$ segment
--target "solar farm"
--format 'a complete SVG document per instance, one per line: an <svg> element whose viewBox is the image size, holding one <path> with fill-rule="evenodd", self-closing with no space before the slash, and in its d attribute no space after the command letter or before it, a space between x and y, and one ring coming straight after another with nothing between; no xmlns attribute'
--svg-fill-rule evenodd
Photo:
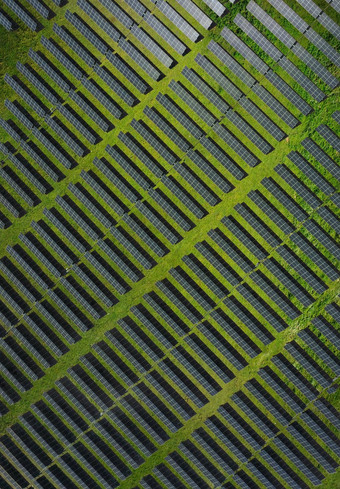
<svg viewBox="0 0 340 489"><path fill-rule="evenodd" d="M340 122L339 83L340 0L103 0L1 0L0 5L0 334L1 338L0 431L0 489L322 489L340 489L340 422L339 178Z"/></svg>

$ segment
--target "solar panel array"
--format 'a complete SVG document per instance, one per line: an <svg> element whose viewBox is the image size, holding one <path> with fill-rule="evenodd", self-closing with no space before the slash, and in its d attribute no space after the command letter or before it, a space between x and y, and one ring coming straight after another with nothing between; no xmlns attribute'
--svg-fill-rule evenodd
<svg viewBox="0 0 340 489"><path fill-rule="evenodd" d="M226 2L185 0L80 0L76 3L5 0L0 22L9 37L14 29L44 30L35 44L5 75L4 114L0 121L1 182L0 223L5 239L0 244L1 413L2 417L0 486L22 488L145 488L306 489L335 480L339 457L337 397L339 366L338 236L339 232L339 113L336 109L338 25L336 3L306 0L287 3L281 0L238 2L227 10Z"/></svg>

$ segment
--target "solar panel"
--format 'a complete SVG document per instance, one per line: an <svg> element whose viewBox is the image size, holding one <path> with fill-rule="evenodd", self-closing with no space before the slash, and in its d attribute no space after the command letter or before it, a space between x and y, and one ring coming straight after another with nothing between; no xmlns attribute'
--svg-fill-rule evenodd
<svg viewBox="0 0 340 489"><path fill-rule="evenodd" d="M56 199L57 204L76 222L79 227L85 231L93 240L97 240L102 234L100 230L91 222L87 219L85 215L74 202L73 200L68 197L57 196Z"/></svg>
<svg viewBox="0 0 340 489"><path fill-rule="evenodd" d="M320 481L323 477L321 473L315 469L312 472L306 464L311 465L305 457L303 458L297 449L290 443L288 441L286 437L280 435L280 437L275 441L274 446L278 447L286 456L290 458L290 461L296 465L305 475L313 484L320 484ZM315 476L315 472L319 472L319 477ZM299 456L295 453L298 452ZM302 462L301 458L304 460Z"/></svg>
<svg viewBox="0 0 340 489"><path fill-rule="evenodd" d="M331 194L334 190L334 188L315 168L304 158L297 152L294 151L288 154L287 156L315 185L327 195Z"/></svg>
<svg viewBox="0 0 340 489"><path fill-rule="evenodd" d="M201 9L197 7L195 3L190 0L177 0L177 3L184 9L205 29L209 29L211 26L213 22L212 21Z"/></svg>
<svg viewBox="0 0 340 489"><path fill-rule="evenodd" d="M339 174L339 168L331 158L310 138L307 138L301 142L302 145L320 164L335 177L338 178Z"/></svg>
<svg viewBox="0 0 340 489"><path fill-rule="evenodd" d="M14 141L20 142L22 140L22 136L11 126L9 122L5 121L2 119L0 119L0 124L3 129L14 139Z"/></svg>
<svg viewBox="0 0 340 489"><path fill-rule="evenodd" d="M243 271L248 272L253 269L253 264L247 258L229 238L219 229L215 229L208 232L209 238L210 236L227 255L229 259L230 257Z"/></svg>
<svg viewBox="0 0 340 489"><path fill-rule="evenodd" d="M143 113L149 117L154 123L165 135L183 151L185 152L189 150L191 146L187 141L173 126L173 125L168 122L156 109L152 108L146 107L143 112Z"/></svg>
<svg viewBox="0 0 340 489"><path fill-rule="evenodd" d="M193 42L197 42L200 38L199 33L180 15L166 2L161 0L157 2L157 7L181 32Z"/></svg>
<svg viewBox="0 0 340 489"><path fill-rule="evenodd" d="M188 51L187 46L174 35L158 18L153 15L149 11L143 16L144 20L157 34L161 36L163 40L173 48L177 53L181 55L185 55Z"/></svg>
<svg viewBox="0 0 340 489"><path fill-rule="evenodd" d="M296 387L298 389L310 400L314 399L316 395L316 390L314 386L302 375L296 367L288 361L286 357L281 354L276 356L272 360L273 364L280 370L282 374L286 376Z"/></svg>
<svg viewBox="0 0 340 489"><path fill-rule="evenodd" d="M41 40L41 44L69 71L76 79L80 80L86 76L86 72L74 61L67 55L66 55L64 50L54 41L52 43L51 39L48 39L42 35Z"/></svg>
<svg viewBox="0 0 340 489"><path fill-rule="evenodd" d="M276 61L280 60L283 55L280 50L261 33L248 21L241 15L237 14L234 20L235 24L247 34L265 53Z"/></svg>
<svg viewBox="0 0 340 489"><path fill-rule="evenodd" d="M282 246L277 249L277 253L295 270L310 286L320 294L323 293L326 287L324 283L317 277L315 273L309 269L310 268L301 261L287 246Z"/></svg>
<svg viewBox="0 0 340 489"><path fill-rule="evenodd" d="M27 179L29 181L43 194L48 193L51 189L50 185L46 181L26 159L19 153L14 155L8 151L4 145L0 144L0 149L6 154L8 158L15 166Z"/></svg>
<svg viewBox="0 0 340 489"><path fill-rule="evenodd" d="M297 193L300 196L313 208L318 206L321 204L321 200L315 196L315 194L309 190L309 189L306 185L302 183L300 179L293 174L288 168L281 164L280 164L275 168L275 172L293 188Z"/></svg>
<svg viewBox="0 0 340 489"><path fill-rule="evenodd" d="M266 258L267 254L266 250L261 246L249 232L245 230L243 226L233 217L229 216L228 218L224 217L221 221L234 236L247 248L249 252L253 254L260 259Z"/></svg>
<svg viewBox="0 0 340 489"><path fill-rule="evenodd" d="M127 134L121 132L118 136L119 138L132 152L153 174L159 178L166 172L151 156L142 146L138 145L137 141L131 136Z"/></svg>
<svg viewBox="0 0 340 489"><path fill-rule="evenodd" d="M292 319L296 318L300 313L300 311L287 298L280 290L280 289L273 284L261 271L256 271L251 277L254 282L275 302L280 309L286 313L288 317ZM286 281L286 275L284 275L283 280ZM299 294L301 297L301 292L299 288ZM276 272L276 267L275 268L275 274Z"/></svg>
<svg viewBox="0 0 340 489"><path fill-rule="evenodd" d="M202 428L194 432L192 436L199 446L203 449L208 453L212 460L216 461L222 469L228 473L236 468L236 464L232 460L225 452L218 443L214 441L212 437Z"/></svg>
<svg viewBox="0 0 340 489"><path fill-rule="evenodd" d="M191 161L195 163L195 165L203 171L208 178L224 192L227 193L232 190L232 186L220 172L197 151L190 150L187 154L187 156Z"/></svg>
<svg viewBox="0 0 340 489"><path fill-rule="evenodd" d="M71 34L69 30L56 24L53 25L53 30L77 55L84 61L85 61L88 67L92 68L94 64L99 63L99 60L94 56Z"/></svg>
<svg viewBox="0 0 340 489"><path fill-rule="evenodd" d="M185 231L189 231L193 226L192 222L186 217L183 213L164 193L158 189L153 189L149 191L150 197L154 199L158 203L162 209L166 211L179 226Z"/></svg>
<svg viewBox="0 0 340 489"><path fill-rule="evenodd" d="M7 302L11 307L19 316L23 316L25 309L27 312L27 307L24 307L27 305L18 297L16 297L16 301L9 293L11 288L10 288L7 283L7 286L5 281L4 285L8 291L8 293L5 289L5 288L0 285L0 288L3 300ZM19 303L20 300L20 305Z"/></svg>
<svg viewBox="0 0 340 489"><path fill-rule="evenodd" d="M146 233L144 229L139 225L138 221L137 221L133 219L129 216L124 216L123 219L126 224L142 239L147 246L155 252L158 256L162 256L164 255L164 251L158 244L155 240L150 237L148 233Z"/></svg>
<svg viewBox="0 0 340 489"><path fill-rule="evenodd" d="M143 121L138 121L134 119L131 122L131 126L156 150L168 163L173 165L178 160L178 156L173 153L161 140Z"/></svg>
<svg viewBox="0 0 340 489"><path fill-rule="evenodd" d="M314 98L320 103L326 96L321 90L290 61L284 56L279 62L282 68L304 89Z"/></svg>
<svg viewBox="0 0 340 489"><path fill-rule="evenodd" d="M28 274L30 276L39 284L39 286L46 290L50 288L52 282L50 280L35 262L25 253L21 247L17 246L14 249L8 246L7 249L8 252L16 261Z"/></svg>
<svg viewBox="0 0 340 489"><path fill-rule="evenodd" d="M262 74L265 74L269 69L267 65L240 39L230 30L225 27L221 32L221 36L237 51L255 68Z"/></svg>
<svg viewBox="0 0 340 489"><path fill-rule="evenodd" d="M288 431L294 438L296 440L305 448L309 451L312 455L322 466L326 467L328 471L333 471L333 464L329 460L326 454L319 445L315 441L301 426L296 423L294 423L289 427Z"/></svg>
<svg viewBox="0 0 340 489"><path fill-rule="evenodd" d="M222 124L217 124L214 128L215 133L237 153L246 163L252 167L256 166L259 162L259 159L244 145ZM235 164L228 169L235 177L239 179L243 178L243 173Z"/></svg>
<svg viewBox="0 0 340 489"><path fill-rule="evenodd" d="M281 78L277 74L270 70L265 76L292 104L301 111L302 114L307 115L312 111L311 106L299 95Z"/></svg>
<svg viewBox="0 0 340 489"><path fill-rule="evenodd" d="M49 294L50 297L54 302L66 316L78 326L80 330L84 332L89 329L82 319L78 315L74 313L74 308L79 314L79 309L69 300L69 296L64 295L59 288L58 288L53 291L50 291ZM80 302L81 295L76 292L75 290L70 287L66 287L65 283L61 284L69 291L72 290L71 294Z"/></svg>
<svg viewBox="0 0 340 489"><path fill-rule="evenodd" d="M195 247L207 260L221 275L225 279L231 284L235 285L239 282L239 278L237 274L232 271L230 266L228 266L221 256L214 252L214 251L208 244L208 246L204 243L198 243Z"/></svg>
<svg viewBox="0 0 340 489"><path fill-rule="evenodd" d="M147 10L142 3L137 0L127 0L127 2L126 2L138 15L143 16Z"/></svg>
<svg viewBox="0 0 340 489"><path fill-rule="evenodd" d="M229 308L238 319L240 321L265 345L269 343L274 339L273 335L250 313L248 309L244 306L234 297L231 297L224 300L224 304ZM250 334L245 331L244 334L248 336ZM245 326L240 326L243 328Z"/></svg>
<svg viewBox="0 0 340 489"><path fill-rule="evenodd" d="M188 183L197 192L198 192L203 199L211 205L213 206L220 202L220 201L216 196L212 190L191 170L191 168L184 163L176 165L176 170Z"/></svg>
<svg viewBox="0 0 340 489"><path fill-rule="evenodd" d="M74 88L73 84L68 80L62 76L61 72L46 58L42 53L33 51L30 47L29 51L29 55L33 61L35 61L56 84L66 92L68 92Z"/></svg>
<svg viewBox="0 0 340 489"><path fill-rule="evenodd" d="M282 0L269 0L269 3L282 15L296 28L303 34L310 26L290 7Z"/></svg>
<svg viewBox="0 0 340 489"><path fill-rule="evenodd" d="M338 218L335 213L334 213L328 208L324 207L320 207L318 210L318 214L323 218L323 220L339 234L340 228L340 223ZM340 194L335 194L338 195Z"/></svg>
<svg viewBox="0 0 340 489"><path fill-rule="evenodd" d="M327 84L333 89L338 85L338 80L318 61L305 49L297 42L291 49L294 54L309 68L317 75Z"/></svg>
<svg viewBox="0 0 340 489"><path fill-rule="evenodd" d="M170 272L171 276L181 285L183 289L191 295L201 307L207 310L211 309L214 305L214 303L204 291L200 287L195 284L190 276L184 271L179 267L175 269L171 269Z"/></svg>
<svg viewBox="0 0 340 489"><path fill-rule="evenodd" d="M165 223L160 217L161 217L158 213L156 214L154 210L150 205L146 205L142 202L137 202L136 207L142 215L148 219L158 231L160 231L166 239L168 239L171 244L175 244L180 240L177 234L169 224L164 219Z"/></svg>
<svg viewBox="0 0 340 489"><path fill-rule="evenodd" d="M297 0L298 3L308 12L315 18L317 18L322 12L322 11L313 1L309 0Z"/></svg>
<svg viewBox="0 0 340 489"><path fill-rule="evenodd" d="M214 434L214 437L217 437L217 442L222 446L226 447L228 452L232 452L234 456L238 458L241 462L246 462L247 456L250 452L246 449L224 424L214 415L211 420L209 417L205 424Z"/></svg>
<svg viewBox="0 0 340 489"><path fill-rule="evenodd" d="M2 187L0 198L0 202L16 217L20 217L24 215L26 213L20 204L3 188Z"/></svg>
<svg viewBox="0 0 340 489"><path fill-rule="evenodd" d="M171 193L175 195L184 206L198 219L204 218L205 213L201 205L194 199L192 197L174 178L170 177L171 178L163 179L163 183Z"/></svg>
<svg viewBox="0 0 340 489"><path fill-rule="evenodd" d="M45 208L44 213L44 214L51 222L72 244L74 246L82 253L83 253L87 250L86 249L82 243L76 238L74 236L54 214L50 211L46 209Z"/></svg>
<svg viewBox="0 0 340 489"><path fill-rule="evenodd" d="M285 132L280 129L257 105L248 98L242 97L239 102L242 107L259 123L263 126L262 127L278 141L283 140L286 136Z"/></svg>
<svg viewBox="0 0 340 489"><path fill-rule="evenodd" d="M284 206L288 209L291 214L299 220L302 221L306 219L307 213L303 210L301 206L299 205L284 191L279 186L272 178L264 179L262 182L266 189L270 191L275 198Z"/></svg>
<svg viewBox="0 0 340 489"><path fill-rule="evenodd" d="M28 237L20 233L19 237L22 242L26 245L28 249L30 249L40 262L56 277L60 277L61 275L59 268L60 267L56 268L56 264L52 262L52 255L46 252L46 250L40 244L40 250L37 246L39 242L34 241ZM44 249L45 253L42 252Z"/></svg>
<svg viewBox="0 0 340 489"><path fill-rule="evenodd" d="M133 189L119 173L103 158L100 160L97 158L95 158L94 161L95 166L114 184L116 188L120 190L125 197L131 202L137 201L140 197L138 193L133 191Z"/></svg>
<svg viewBox="0 0 340 489"><path fill-rule="evenodd" d="M5 168L0 169L0 175L12 188L29 206L33 206L37 205L40 201L34 194L18 176L7 166L3 167Z"/></svg>
<svg viewBox="0 0 340 489"><path fill-rule="evenodd" d="M131 42L128 42L124 39L119 39L119 46L130 56L132 60L138 64L140 68L146 72L153 80L157 81L164 76L163 74L151 64L143 54L135 48Z"/></svg>
<svg viewBox="0 0 340 489"><path fill-rule="evenodd" d="M110 125L100 113L98 114L99 111L95 111L93 107L88 104L84 97L82 97L80 92L71 91L69 94L70 98L99 126L104 132L108 132L110 129Z"/></svg>
<svg viewBox="0 0 340 489"><path fill-rule="evenodd" d="M132 29L131 28L134 24L134 23L130 16L125 13L124 10L115 3L108 0L100 0L100 3L115 17L128 29Z"/></svg>
<svg viewBox="0 0 340 489"><path fill-rule="evenodd" d="M81 268L77 266L74 269L75 274L82 280L84 284L89 284L91 287L91 289L102 302L108 307L113 306L116 302L115 298L102 284L101 288L94 282L93 278L89 277L91 272L87 269L87 273L84 272L85 267Z"/></svg>
<svg viewBox="0 0 340 489"><path fill-rule="evenodd" d="M98 49L101 54L105 54L109 50L107 45L98 34L94 33L87 25L78 15L67 10L65 13L65 17L72 25L74 27L97 49ZM93 9L91 9L90 5L80 0L78 3L79 6L84 5L88 5L89 9L88 14L90 15L91 10L96 13L99 18L99 14ZM117 31L117 39L120 37ZM111 29L114 31L114 28Z"/></svg>
<svg viewBox="0 0 340 489"><path fill-rule="evenodd" d="M192 95L190 93L181 83L170 80L169 86L190 108L205 122L210 126L217 122L217 118L213 117L211 113Z"/></svg>
<svg viewBox="0 0 340 489"><path fill-rule="evenodd" d="M186 461L176 452L175 452L166 458L170 466L176 469L176 473L184 479L187 484L193 484L198 486L196 487L200 487L203 489L208 489L208 485Z"/></svg>
<svg viewBox="0 0 340 489"><path fill-rule="evenodd" d="M59 136L60 136L65 143L74 151L76 155L82 157L86 151L85 147L81 144L77 138L71 136L64 128L61 124L58 118L54 117L45 121L50 128ZM60 156L58 159L60 160Z"/></svg>
<svg viewBox="0 0 340 489"><path fill-rule="evenodd" d="M169 96L163 95L159 93L156 98L167 111L176 118L176 120L186 128L195 138L199 138L203 136L204 132L200 129L198 125L192 121L192 120L183 109L182 109L175 103L172 100Z"/></svg>
<svg viewBox="0 0 340 489"><path fill-rule="evenodd" d="M128 90L125 89L111 73L109 70L101 66L96 65L94 69L95 73L119 96L122 100L130 106L134 106L137 100L130 94ZM114 55L112 58L108 57L111 62L114 58Z"/></svg>
<svg viewBox="0 0 340 489"><path fill-rule="evenodd" d="M249 195L250 199L280 228L285 234L292 232L294 228L290 222L285 218L283 214L274 207L269 200L264 197L260 192L256 191L252 191ZM268 242L272 245L272 238ZM252 224L254 222L249 222ZM267 232L265 236L267 236Z"/></svg>
<svg viewBox="0 0 340 489"><path fill-rule="evenodd" d="M204 0L204 3L214 12L220 17L226 13L227 11L223 5L217 0Z"/></svg>
<svg viewBox="0 0 340 489"><path fill-rule="evenodd" d="M321 341L315 333L312 333L310 329L308 329L301 332L299 336L317 355L328 367L332 369L335 374L338 375L339 367L336 357L332 353L330 349ZM317 380L320 375L319 369L317 372L312 374ZM314 370L318 368L314 364Z"/></svg>
<svg viewBox="0 0 340 489"><path fill-rule="evenodd" d="M194 323L197 321L197 317L200 317L200 314L197 313L196 309L190 308L194 310L195 314L189 308L190 304L176 288L172 284L172 283L167 280L166 281L158 282L157 283L158 288L168 297L169 301L173 303L190 321Z"/></svg>
<svg viewBox="0 0 340 489"><path fill-rule="evenodd" d="M334 113L333 111L332 117L339 125L340 121L340 111L335 111Z"/></svg>
<svg viewBox="0 0 340 489"><path fill-rule="evenodd" d="M58 314L56 310L50 304L45 302L45 303L37 305L37 309L42 316L47 319L47 320L60 335L61 338L66 339L67 342L71 344L79 340L79 336L68 322ZM43 331L47 336L47 333L51 336L51 332L45 329ZM43 328L39 322L39 327ZM53 336L52 339L50 337L50 341L53 341Z"/></svg>
<svg viewBox="0 0 340 489"><path fill-rule="evenodd" d="M158 45L144 30L134 25L131 29L131 33L145 46L147 50L151 52L162 64L168 68L172 68L174 64L174 60L161 48Z"/></svg>
<svg viewBox="0 0 340 489"><path fill-rule="evenodd" d="M111 207L111 209L119 215L122 215L124 212L124 207L120 200L114 198L114 194L110 192L110 189L105 185L101 181L98 177L96 179L94 174L87 173L82 170L81 176L91 188L103 199L105 203Z"/></svg>
<svg viewBox="0 0 340 489"><path fill-rule="evenodd" d="M299 125L299 121L268 91L264 87L259 84L255 84L252 88L255 94L283 120L289 127L293 128Z"/></svg>
<svg viewBox="0 0 340 489"><path fill-rule="evenodd" d="M79 0L77 4L102 30L113 40L117 42L121 36L121 33L114 27L112 23L108 21L105 17L86 0ZM106 45L101 48L106 52L107 50ZM100 46L103 44L99 44ZM92 35L91 38L92 40Z"/></svg>
<svg viewBox="0 0 340 489"><path fill-rule="evenodd" d="M67 153L61 152L62 148L59 145L54 138L53 138L46 132L37 128L32 128L32 132L38 141L43 144L43 145L65 168L70 169L75 166L74 161L69 155L66 156ZM56 126L52 121L51 126Z"/></svg>
<svg viewBox="0 0 340 489"><path fill-rule="evenodd" d="M325 274L329 276L331 280L336 280L338 273L336 269L321 252L300 233L293 233L290 239L318 266Z"/></svg>
<svg viewBox="0 0 340 489"><path fill-rule="evenodd" d="M287 413L284 403L288 404L290 409L298 413L304 405L300 398L292 392L288 386L282 380L269 366L260 370L259 375L262 379L261 383L255 380L250 381L246 385L247 389L257 398L259 398L262 404L272 412L282 425L286 425L291 420L292 416L289 410ZM267 383L281 399L276 399L268 392Z"/></svg>
<svg viewBox="0 0 340 489"><path fill-rule="evenodd" d="M340 56L338 52L334 48L330 46L330 44L315 31L312 29L308 29L304 34L307 39L327 57L336 65L338 65L340 61Z"/></svg>
<svg viewBox="0 0 340 489"><path fill-rule="evenodd" d="M36 336L40 339L52 350L53 354L58 356L62 355L68 351L68 349L57 335L52 331L49 328L37 315L33 313L29 316L25 316L25 323L29 326L30 330L34 332ZM73 343L74 341L70 335L69 337L66 333L66 338L69 338ZM59 327L59 331L63 331L59 325ZM58 325L56 321L54 322ZM41 352L40 347L39 350ZM56 330L58 331L57 327Z"/></svg>
<svg viewBox="0 0 340 489"><path fill-rule="evenodd" d="M210 87L208 83L207 83L192 69L185 67L182 72L186 79L190 81L216 108L223 113L229 109L229 105Z"/></svg>
<svg viewBox="0 0 340 489"><path fill-rule="evenodd" d="M28 26L31 30L36 31L37 31L40 25L38 21L30 14L29 14L27 10L22 7L20 3L14 0L4 0L5 5L6 5L21 19L24 24Z"/></svg>
<svg viewBox="0 0 340 489"><path fill-rule="evenodd" d="M142 188L146 190L150 189L150 187L154 185L152 181L128 158L116 147L108 146L106 148L107 153L117 162L118 162L123 169L129 174L131 178L135 180Z"/></svg>
<svg viewBox="0 0 340 489"><path fill-rule="evenodd" d="M33 68L29 67L29 65L22 65L19 61L16 66L21 73L46 97L48 101L54 105L58 104L60 99L59 98L54 91L46 81L39 77Z"/></svg>
<svg viewBox="0 0 340 489"><path fill-rule="evenodd" d="M282 27L259 6L252 0L247 4L247 10L250 12L271 32L284 44L290 49L296 42L294 38Z"/></svg>
<svg viewBox="0 0 340 489"><path fill-rule="evenodd" d="M2 25L6 30L10 32L10 31L14 30L15 26L15 24L13 20L7 15L5 15L3 11L0 11L0 25Z"/></svg>
<svg viewBox="0 0 340 489"><path fill-rule="evenodd" d="M153 476L154 475L162 482L163 486L168 487L172 489L175 489L179 487L182 489L181 483L177 477L163 464L159 465L161 466L155 468L153 472Z"/></svg>
<svg viewBox="0 0 340 489"><path fill-rule="evenodd" d="M36 113L42 117L44 117L47 115L48 111L47 107L43 103L39 101L39 103L33 98L29 89L21 81L20 85L17 80L6 73L4 79L7 84L31 107Z"/></svg>
<svg viewBox="0 0 340 489"><path fill-rule="evenodd" d="M288 464L284 462L276 450L275 450L270 447L266 447L261 453L262 459L266 461L269 466L273 468L276 472L278 474L288 482L293 487L302 480L299 477L297 481L297 476Z"/></svg>
<svg viewBox="0 0 340 489"><path fill-rule="evenodd" d="M75 128L77 130L81 133L81 135L85 137L88 142L94 145L98 142L98 136L95 135L94 131L90 132L85 122L81 120L75 115L73 110L67 104L59 107L59 111Z"/></svg>
<svg viewBox="0 0 340 489"><path fill-rule="evenodd" d="M316 130L336 151L340 151L340 139L330 128L323 124L319 126L318 126Z"/></svg>
<svg viewBox="0 0 340 489"><path fill-rule="evenodd" d="M108 229L113 225L114 221L109 220L105 212L103 212L101 207L98 203L96 206L96 202L90 199L91 195L79 184L76 186L72 184L69 184L68 188L77 198L89 211L94 216Z"/></svg>
<svg viewBox="0 0 340 489"><path fill-rule="evenodd" d="M236 112L232 110L230 110L225 114L227 119L231 122L261 151L265 154L270 153L273 149L273 147L249 124Z"/></svg>

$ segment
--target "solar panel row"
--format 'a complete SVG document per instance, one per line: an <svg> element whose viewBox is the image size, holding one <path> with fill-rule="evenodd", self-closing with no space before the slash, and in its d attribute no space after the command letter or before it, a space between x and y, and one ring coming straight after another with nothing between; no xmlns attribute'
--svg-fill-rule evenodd
<svg viewBox="0 0 340 489"><path fill-rule="evenodd" d="M16 26L15 22L13 21L11 17L2 10L0 10L0 25L2 26L9 32L13 30L15 30Z"/></svg>
<svg viewBox="0 0 340 489"><path fill-rule="evenodd" d="M39 30L40 26L40 24L37 19L24 8L21 3L15 0L4 0L5 5L11 9L21 21L33 31L35 31Z"/></svg>

